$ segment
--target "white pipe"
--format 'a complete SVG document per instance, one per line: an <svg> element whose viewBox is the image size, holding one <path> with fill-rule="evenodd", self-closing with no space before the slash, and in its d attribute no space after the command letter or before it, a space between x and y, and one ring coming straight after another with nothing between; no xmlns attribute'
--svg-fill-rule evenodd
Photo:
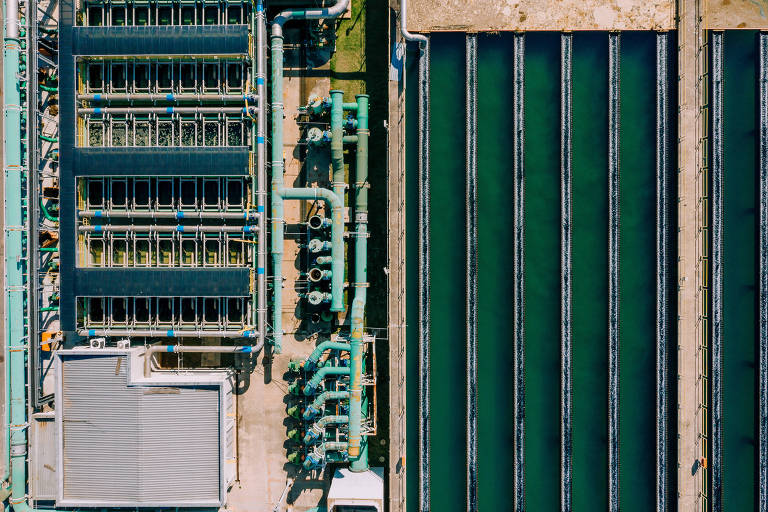
<svg viewBox="0 0 768 512"><path fill-rule="evenodd" d="M282 26L288 21L292 19L300 19L304 20L313 19L330 19L335 18L342 14L347 8L349 4L349 0L340 0L330 8L287 10L280 12L273 22L271 29L271 35L274 37L282 37Z"/></svg>
<svg viewBox="0 0 768 512"><path fill-rule="evenodd" d="M11 39L18 39L19 35L19 24L18 13L19 9L18 0L6 0L6 8L5 12L6 16L6 23L5 27L6 33L6 38Z"/></svg>
<svg viewBox="0 0 768 512"><path fill-rule="evenodd" d="M401 33L403 37L406 41L418 42L419 44L424 43L425 45L428 41L427 37L423 35L410 33L407 29L407 0L401 0L400 19L400 23Z"/></svg>
<svg viewBox="0 0 768 512"><path fill-rule="evenodd" d="M151 374L151 362L153 354L158 352L177 353L185 352L190 353L251 353L256 352L261 348L261 344L254 347L249 345L241 346L188 346L166 345L151 345L145 353L144 376L149 378ZM256 338L259 334L254 331L245 331L240 333L242 338L247 333L254 333L247 336Z"/></svg>
<svg viewBox="0 0 768 512"><path fill-rule="evenodd" d="M157 101L180 102L207 101L213 101L230 102L235 101L246 102L255 102L259 99L255 95L235 94L203 94L187 93L179 94L169 93L165 94L161 93L92 93L90 94L78 94L77 99L83 101L105 102L116 101Z"/></svg>
<svg viewBox="0 0 768 512"><path fill-rule="evenodd" d="M106 107L84 108L78 108L77 111L79 115L88 114L94 115L113 114L172 114L176 113L181 114L216 114L220 113L229 114L247 114L248 110L244 107L181 107L169 106L167 107Z"/></svg>
<svg viewBox="0 0 768 512"><path fill-rule="evenodd" d="M194 211L115 211L93 210L80 210L77 215L81 218L135 218L180 219L233 219L254 220L259 218L260 214L254 211L240 212L216 212Z"/></svg>

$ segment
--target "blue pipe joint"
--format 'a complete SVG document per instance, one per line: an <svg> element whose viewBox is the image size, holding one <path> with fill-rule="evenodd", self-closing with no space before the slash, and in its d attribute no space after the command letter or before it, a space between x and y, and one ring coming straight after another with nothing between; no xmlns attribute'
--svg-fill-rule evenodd
<svg viewBox="0 0 768 512"><path fill-rule="evenodd" d="M310 405L305 410L303 414L303 419L308 420L310 420L319 415L321 411L320 410L315 408L314 406Z"/></svg>
<svg viewBox="0 0 768 512"><path fill-rule="evenodd" d="M315 469L319 469L323 467L323 458L315 453L311 453L307 455L307 456L303 464L304 469L311 470Z"/></svg>
<svg viewBox="0 0 768 512"><path fill-rule="evenodd" d="M310 428L303 439L304 445L309 445L319 440L322 430L318 431L318 429Z"/></svg>
<svg viewBox="0 0 768 512"><path fill-rule="evenodd" d="M350 114L348 114L345 120L344 127L348 130L353 130L357 128L357 120Z"/></svg>

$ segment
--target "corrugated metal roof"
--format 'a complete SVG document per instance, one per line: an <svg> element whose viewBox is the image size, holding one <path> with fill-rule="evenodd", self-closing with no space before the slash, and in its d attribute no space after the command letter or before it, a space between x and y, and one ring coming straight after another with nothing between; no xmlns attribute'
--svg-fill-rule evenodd
<svg viewBox="0 0 768 512"><path fill-rule="evenodd" d="M223 448L221 436L223 417L220 410L226 392L221 385L149 385L145 382L131 386L129 365L132 359L126 354L99 355L97 350L94 354L62 356L59 371L60 386L57 398L57 419L62 437L60 444L60 476L58 505L103 506L215 506L223 504L221 467Z"/></svg>

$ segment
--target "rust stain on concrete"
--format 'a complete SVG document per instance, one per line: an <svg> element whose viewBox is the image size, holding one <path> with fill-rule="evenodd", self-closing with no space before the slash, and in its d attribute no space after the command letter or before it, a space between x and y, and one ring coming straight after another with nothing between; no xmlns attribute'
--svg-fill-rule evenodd
<svg viewBox="0 0 768 512"><path fill-rule="evenodd" d="M768 0L705 0L705 26L710 29L768 29Z"/></svg>

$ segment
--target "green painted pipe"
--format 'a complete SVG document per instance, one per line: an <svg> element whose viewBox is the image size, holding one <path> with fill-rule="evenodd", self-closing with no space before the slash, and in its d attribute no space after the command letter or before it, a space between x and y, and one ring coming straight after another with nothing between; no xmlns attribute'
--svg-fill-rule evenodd
<svg viewBox="0 0 768 512"><path fill-rule="evenodd" d="M309 453L303 463L303 467L308 470L309 470L324 466L325 453L332 451L345 452L348 448L348 443L340 442L325 442L320 445L311 453Z"/></svg>
<svg viewBox="0 0 768 512"><path fill-rule="evenodd" d="M311 404L304 410L303 417L305 420L309 420L320 413L320 409L324 403L333 400L343 400L349 398L349 391L325 391L317 396Z"/></svg>
<svg viewBox="0 0 768 512"><path fill-rule="evenodd" d="M6 229L4 234L5 252L6 327L5 360L11 373L6 384L10 389L7 406L10 410L7 428L9 437L10 471L12 486L9 502L15 512L25 512L32 509L27 502L27 437L26 362L28 347L24 339L25 310L24 301L26 292L24 280L22 231ZM21 226L23 222L22 184L21 101L21 87L19 79L20 61L20 43L18 37L18 0L6 0L5 7L4 60L3 64L4 84L4 136L5 196L4 217L6 226Z"/></svg>
<svg viewBox="0 0 768 512"><path fill-rule="evenodd" d="M59 306L46 306L48 307L43 307L38 310L41 312L59 311Z"/></svg>
<svg viewBox="0 0 768 512"><path fill-rule="evenodd" d="M284 58L282 26L291 19L317 19L332 20L347 10L349 0L340 0L330 8L287 10L279 13L273 21L271 28L271 58L272 74L271 78L272 138L271 152L272 186L271 204L272 216L272 235L271 248L274 282L273 287L273 344L275 353L279 354L282 349L282 280L282 259L284 235L283 200L283 175L284 171L283 154L283 132L282 125L284 118L283 91L283 70ZM333 272L339 276L332 282L333 301L331 311L343 311L343 280L344 276L343 247L343 201L337 199L338 208L332 211L337 239L341 241L341 251L334 252L334 267L340 268L342 272Z"/></svg>
<svg viewBox="0 0 768 512"><path fill-rule="evenodd" d="M358 105L357 118L358 123L357 132L358 139L356 157L356 177L354 189L355 199L355 267L354 284L355 294L351 309L350 360L350 420L348 441L349 445L350 471L361 472L368 470L368 460L367 445L361 433L361 428L363 417L363 394L362 377L364 370L363 351L363 335L367 284L367 260L368 168L368 95L356 95Z"/></svg>
<svg viewBox="0 0 768 512"><path fill-rule="evenodd" d="M43 247L39 249L42 252L50 252L55 253L53 252L58 252L58 247Z"/></svg>
<svg viewBox="0 0 768 512"><path fill-rule="evenodd" d="M350 375L350 367L325 366L319 369L306 384L303 391L306 396L312 395L323 380L328 376L334 375L339 376L345 376Z"/></svg>
<svg viewBox="0 0 768 512"><path fill-rule="evenodd" d="M349 343L345 343L330 341L324 341L317 346L306 360L304 367L305 370L310 371L316 366L317 362L323 353L327 350L338 350L349 351L351 347Z"/></svg>
<svg viewBox="0 0 768 512"><path fill-rule="evenodd" d="M343 152L343 91L333 90L329 92L331 97L331 140L330 147L332 170L332 184L334 193L341 199L341 207L338 213L338 219L336 211L332 213L332 230L331 237L332 247L331 251L332 263L332 300L330 311L335 312L345 311L343 292L343 284L345 275L344 268L343 215L344 197L346 186ZM333 231L338 223L339 230Z"/></svg>
<svg viewBox="0 0 768 512"><path fill-rule="evenodd" d="M58 92L58 87L55 87L43 85L41 84L42 85L38 85L38 88L43 91L50 92Z"/></svg>
<svg viewBox="0 0 768 512"><path fill-rule="evenodd" d="M349 422L349 417L345 415L328 415L321 418L308 429L303 439L304 444L311 444L322 437L322 435L326 428L331 425L346 424Z"/></svg>
<svg viewBox="0 0 768 512"><path fill-rule="evenodd" d="M358 104L355 102L350 102L348 103L346 102L342 104L342 106L343 110L350 111L357 111L358 109Z"/></svg>
<svg viewBox="0 0 768 512"><path fill-rule="evenodd" d="M40 204L41 210L45 218L50 221L54 222L58 222L60 218L52 216L46 206L43 198L40 199Z"/></svg>
<svg viewBox="0 0 768 512"><path fill-rule="evenodd" d="M53 143L57 143L58 141L58 139L54 137L49 137L44 135L40 135L40 138L45 141Z"/></svg>

